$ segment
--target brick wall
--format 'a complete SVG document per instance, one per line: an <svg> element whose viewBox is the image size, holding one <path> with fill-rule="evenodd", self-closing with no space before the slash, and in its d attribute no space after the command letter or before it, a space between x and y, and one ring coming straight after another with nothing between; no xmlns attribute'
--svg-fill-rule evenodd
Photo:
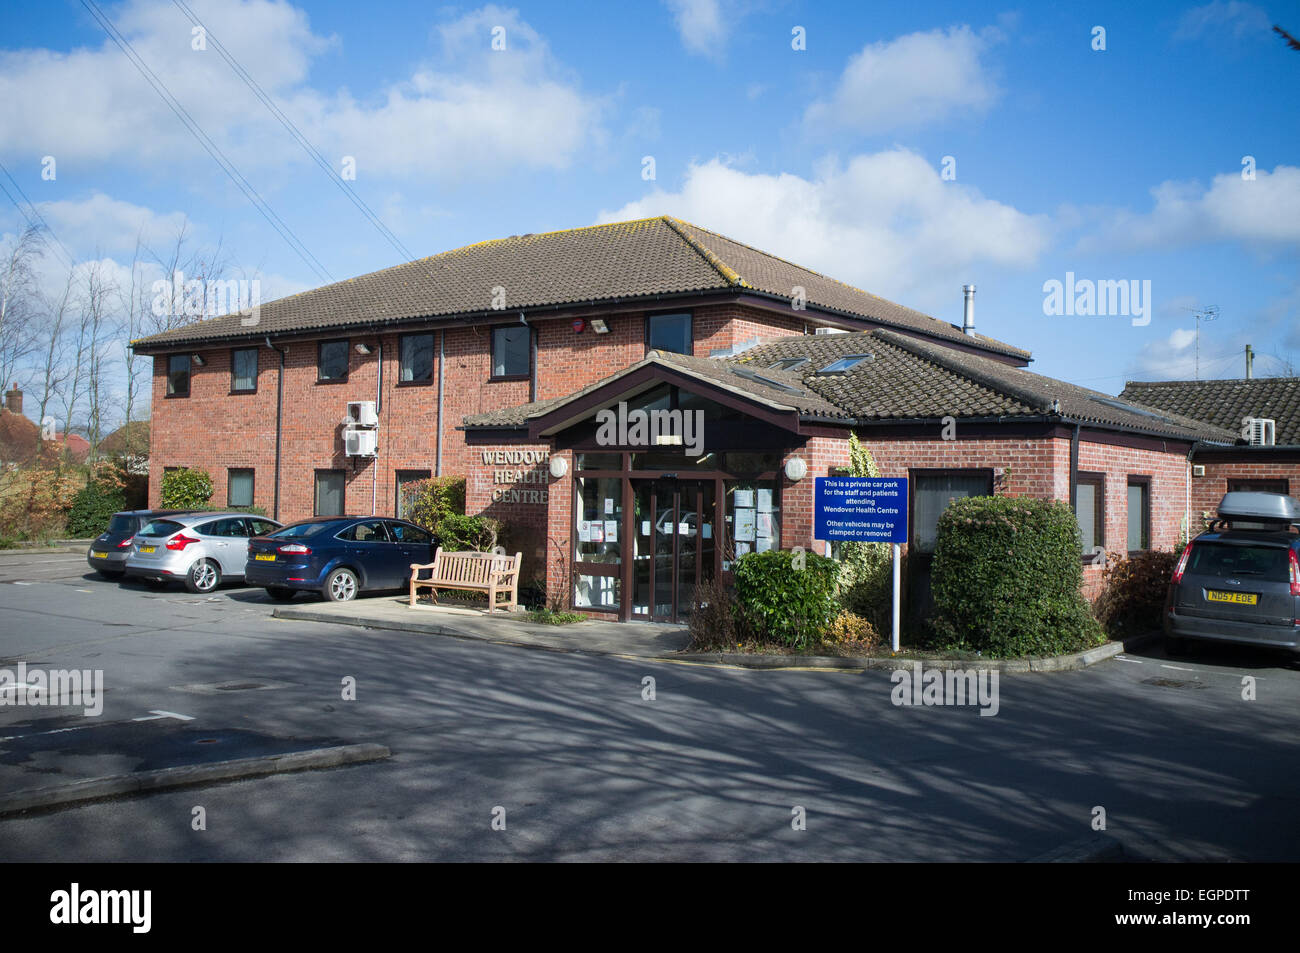
<svg viewBox="0 0 1300 953"><path fill-rule="evenodd" d="M1228 479L1280 479L1288 481L1288 492L1294 497L1300 490L1300 463L1270 461L1258 454L1252 453L1239 460L1204 462L1205 475L1191 479L1191 507L1193 527L1198 530L1204 527L1203 514L1216 515L1219 502L1228 489ZM1203 461L1198 458L1193 461L1201 465Z"/></svg>

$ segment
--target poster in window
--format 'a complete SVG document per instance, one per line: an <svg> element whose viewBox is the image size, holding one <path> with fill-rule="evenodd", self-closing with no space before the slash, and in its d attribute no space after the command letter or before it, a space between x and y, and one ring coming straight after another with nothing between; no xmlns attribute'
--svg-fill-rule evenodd
<svg viewBox="0 0 1300 953"><path fill-rule="evenodd" d="M734 505L737 509L744 508L748 508L752 509L754 506L754 494L753 490L737 488L734 493Z"/></svg>
<svg viewBox="0 0 1300 953"><path fill-rule="evenodd" d="M738 559L742 556L749 553L751 549L750 543L746 542L736 542L736 555Z"/></svg>
<svg viewBox="0 0 1300 953"><path fill-rule="evenodd" d="M770 513L772 510L772 490L769 488L759 488L757 491L757 510L761 513Z"/></svg>
<svg viewBox="0 0 1300 953"><path fill-rule="evenodd" d="M755 542L755 552L760 553L769 551L772 547L772 538L759 537Z"/></svg>
<svg viewBox="0 0 1300 953"><path fill-rule="evenodd" d="M737 508L735 514L735 529L734 538L738 541L753 541L755 537L755 510L751 509L745 509Z"/></svg>
<svg viewBox="0 0 1300 953"><path fill-rule="evenodd" d="M618 521L614 520L606 520L604 523L604 533L605 541L611 543L616 543L618 540Z"/></svg>
<svg viewBox="0 0 1300 953"><path fill-rule="evenodd" d="M581 520L578 525L579 542L591 542L591 533L589 521Z"/></svg>
<svg viewBox="0 0 1300 953"><path fill-rule="evenodd" d="M759 539L773 537L773 532L772 513L759 510L756 516L756 534Z"/></svg>
<svg viewBox="0 0 1300 953"><path fill-rule="evenodd" d="M590 542L597 543L604 543L604 524L599 520L590 522Z"/></svg>

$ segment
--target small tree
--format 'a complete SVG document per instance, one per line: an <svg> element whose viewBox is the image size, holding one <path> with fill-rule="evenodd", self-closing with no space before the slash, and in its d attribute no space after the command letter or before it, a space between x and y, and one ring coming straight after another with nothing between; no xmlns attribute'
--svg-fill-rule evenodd
<svg viewBox="0 0 1300 953"><path fill-rule="evenodd" d="M66 533L73 538L86 538L96 536L105 531L113 514L125 508L126 500L124 489L126 481L122 469L114 463L102 463L94 467L86 485L74 497L67 518Z"/></svg>
<svg viewBox="0 0 1300 953"><path fill-rule="evenodd" d="M402 487L402 509L406 519L435 533L443 519L452 515L465 516L466 481L464 477L446 476L417 481Z"/></svg>
<svg viewBox="0 0 1300 953"><path fill-rule="evenodd" d="M182 468L165 472L162 481L160 500L161 507L167 509L191 509L196 510L206 508L213 494L213 486L209 474L203 469Z"/></svg>

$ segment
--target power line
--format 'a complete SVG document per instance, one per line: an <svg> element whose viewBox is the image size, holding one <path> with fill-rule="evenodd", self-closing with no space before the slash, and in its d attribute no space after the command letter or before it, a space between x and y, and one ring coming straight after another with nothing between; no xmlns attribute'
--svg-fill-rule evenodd
<svg viewBox="0 0 1300 953"><path fill-rule="evenodd" d="M54 253L55 248L48 243L51 237L67 259L69 269L75 267L75 258L61 242L37 209L5 166L0 162L0 169L13 185L15 189L31 209L30 215L12 196L0 182L0 188L32 227L36 228L44 244ZM31 220L34 216L36 221Z"/></svg>
<svg viewBox="0 0 1300 953"><path fill-rule="evenodd" d="M390 244L409 262L415 258L397 237L342 177L255 80L229 52L183 0L173 0L174 5L179 9L197 26L204 30L205 39L210 42L235 73L321 168Z"/></svg>
<svg viewBox="0 0 1300 953"><path fill-rule="evenodd" d="M154 89L182 123L277 232L316 274L319 279L330 282L334 280L328 271L275 212L211 139L138 54L128 40L118 32L114 25L92 0L81 0L82 4L105 30L146 80Z"/></svg>

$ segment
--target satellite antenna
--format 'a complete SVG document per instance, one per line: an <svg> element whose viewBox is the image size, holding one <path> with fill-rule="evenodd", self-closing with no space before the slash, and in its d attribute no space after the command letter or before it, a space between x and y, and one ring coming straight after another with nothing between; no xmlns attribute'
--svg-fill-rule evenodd
<svg viewBox="0 0 1300 953"><path fill-rule="evenodd" d="M1201 321L1213 321L1219 316L1220 308L1212 305L1198 310L1187 308L1183 309L1193 313L1196 319L1195 360L1195 379L1199 381L1199 360Z"/></svg>

